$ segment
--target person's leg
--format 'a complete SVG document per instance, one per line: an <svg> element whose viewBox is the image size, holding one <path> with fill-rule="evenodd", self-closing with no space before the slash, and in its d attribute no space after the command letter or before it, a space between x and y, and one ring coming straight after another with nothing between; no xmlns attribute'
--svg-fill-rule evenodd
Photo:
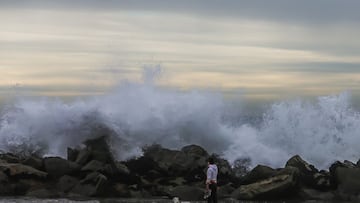
<svg viewBox="0 0 360 203"><path fill-rule="evenodd" d="M217 184L211 184L213 185L212 194L213 203L217 203Z"/></svg>

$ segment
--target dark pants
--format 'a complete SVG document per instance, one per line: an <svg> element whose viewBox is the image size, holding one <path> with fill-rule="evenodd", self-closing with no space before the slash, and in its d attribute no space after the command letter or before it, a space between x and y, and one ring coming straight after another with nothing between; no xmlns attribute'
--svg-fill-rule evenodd
<svg viewBox="0 0 360 203"><path fill-rule="evenodd" d="M217 184L215 183L213 183L209 185L209 189L211 190L211 195L208 199L208 203L217 203Z"/></svg>

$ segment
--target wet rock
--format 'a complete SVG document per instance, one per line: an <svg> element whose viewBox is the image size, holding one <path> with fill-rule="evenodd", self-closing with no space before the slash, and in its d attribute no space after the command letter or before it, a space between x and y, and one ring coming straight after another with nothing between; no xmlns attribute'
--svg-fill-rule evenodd
<svg viewBox="0 0 360 203"><path fill-rule="evenodd" d="M32 167L21 164L13 163L1 163L0 166L0 170L9 176L14 177L28 177L41 178L45 178L47 177L47 173L36 169Z"/></svg>
<svg viewBox="0 0 360 203"><path fill-rule="evenodd" d="M360 193L360 168L352 168L338 167L335 172L335 179L338 184L338 189L336 189L342 193L352 195L359 195Z"/></svg>
<svg viewBox="0 0 360 203"><path fill-rule="evenodd" d="M131 197L131 194L127 185L126 184L122 184L118 183L114 185L115 196L122 197Z"/></svg>
<svg viewBox="0 0 360 203"><path fill-rule="evenodd" d="M170 196L173 197L179 197L180 200L185 201L194 201L203 200L204 189L202 188L191 186L178 186L171 189L170 190Z"/></svg>
<svg viewBox="0 0 360 203"><path fill-rule="evenodd" d="M3 184L8 182L9 180L8 176L4 173L5 172L0 171L0 184Z"/></svg>
<svg viewBox="0 0 360 203"><path fill-rule="evenodd" d="M78 154L75 162L76 163L80 165L84 165L89 161L91 154L91 152L89 150L85 149L81 149Z"/></svg>
<svg viewBox="0 0 360 203"><path fill-rule="evenodd" d="M298 155L296 155L289 159L286 164L286 167L290 167L288 166L294 167L298 169L300 173L300 177L301 183L302 183L307 186L315 187L316 185L317 184L314 176L319 172L313 165L311 165L305 161Z"/></svg>
<svg viewBox="0 0 360 203"><path fill-rule="evenodd" d="M0 160L3 160L7 162L8 163L18 163L20 162L20 158L17 156L11 153L3 153L5 154L0 154Z"/></svg>
<svg viewBox="0 0 360 203"><path fill-rule="evenodd" d="M102 174L97 172L93 172L93 173L88 174L84 179L80 181L80 183L75 186L71 191L73 193L80 194L84 196L101 196L106 190L106 185L108 181L107 177Z"/></svg>
<svg viewBox="0 0 360 203"><path fill-rule="evenodd" d="M67 149L67 160L74 162L75 162L79 154L79 150L70 148L69 146Z"/></svg>
<svg viewBox="0 0 360 203"><path fill-rule="evenodd" d="M93 161L88 162L85 166L81 168L81 171L94 171L92 172L99 171L104 171L104 164L102 162L95 160L91 160Z"/></svg>
<svg viewBox="0 0 360 203"><path fill-rule="evenodd" d="M324 192L313 189L307 188L302 188L298 193L301 198L305 200L317 200L330 201L334 199L335 195L331 192Z"/></svg>
<svg viewBox="0 0 360 203"><path fill-rule="evenodd" d="M59 191L67 193L68 192L73 188L79 183L79 179L78 178L66 175L64 175L58 180L57 185L56 185Z"/></svg>
<svg viewBox="0 0 360 203"><path fill-rule="evenodd" d="M228 185L220 186L218 189L217 194L219 199L230 198L232 193L236 190L235 189L231 184L226 184Z"/></svg>
<svg viewBox="0 0 360 203"><path fill-rule="evenodd" d="M241 179L241 183L244 185L250 184L262 180L269 178L277 174L277 171L274 169L270 167L262 165L258 165L253 169L245 176Z"/></svg>
<svg viewBox="0 0 360 203"><path fill-rule="evenodd" d="M43 198L56 198L60 196L57 192L47 189L44 188L44 189L33 190L26 193L26 196L32 197Z"/></svg>
<svg viewBox="0 0 360 203"><path fill-rule="evenodd" d="M296 177L292 174L286 174L282 175L279 175L254 183L247 185L241 186L233 192L232 197L239 199L245 199L249 200L260 199L278 199L283 198L290 195L295 191L297 184Z"/></svg>
<svg viewBox="0 0 360 203"><path fill-rule="evenodd" d="M106 140L107 139L106 136L102 136L97 138L85 141L84 144L85 144L88 151L90 151L91 156L91 160L95 160L99 161L103 163L107 163L114 164L114 158L112 154L109 146Z"/></svg>
<svg viewBox="0 0 360 203"><path fill-rule="evenodd" d="M39 170L43 170L43 160L40 158L33 156L29 156L31 157L27 157L25 160L21 161L22 164L27 165Z"/></svg>
<svg viewBox="0 0 360 203"><path fill-rule="evenodd" d="M80 166L79 165L75 163L64 159L59 157L48 157L44 159L44 167L46 172L52 177L53 177L57 178L67 174L72 174L77 172L80 170Z"/></svg>

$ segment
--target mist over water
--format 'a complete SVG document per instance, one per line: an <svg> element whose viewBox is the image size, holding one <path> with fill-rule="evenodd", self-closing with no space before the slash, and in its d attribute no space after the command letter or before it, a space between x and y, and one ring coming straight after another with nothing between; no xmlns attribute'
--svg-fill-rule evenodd
<svg viewBox="0 0 360 203"><path fill-rule="evenodd" d="M112 149L116 152L118 160L140 155L142 146L157 143L170 148L179 148L188 144L199 144L211 152L219 153L232 162L238 158L250 157L253 165L260 164L266 164L275 167L281 167L292 155L299 154L306 160L320 168L328 167L333 161L347 159L356 162L360 157L360 150L358 146L360 142L360 114L351 106L351 95L347 92L337 95L320 97L314 102L303 100L287 101L274 103L256 119L248 116L240 105L233 105L233 101L226 100L221 93L217 92L201 90L183 91L163 88L155 85L153 79L158 76L152 71L145 73L143 82L124 82L112 91L104 95L68 102L47 98L30 99L20 98L6 105L2 109L0 120L0 150L21 153L27 153L41 150L46 155L56 155L65 156L67 147L80 145L83 141L96 135L93 128L102 127L110 128Z"/></svg>

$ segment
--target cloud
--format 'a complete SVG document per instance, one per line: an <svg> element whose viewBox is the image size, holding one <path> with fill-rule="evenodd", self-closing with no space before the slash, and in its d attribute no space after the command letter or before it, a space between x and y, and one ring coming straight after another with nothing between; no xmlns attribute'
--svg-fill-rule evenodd
<svg viewBox="0 0 360 203"><path fill-rule="evenodd" d="M15 1L0 1L1 8L36 8L76 10L116 10L143 11L177 13L196 15L201 15L215 17L238 17L252 19L262 19L278 21L286 21L314 23L355 22L360 21L360 12L357 11L360 6L360 1L354 0L341 1L339 0L304 0L300 1L296 0L274 0L270 1L266 0L187 0L180 1L176 0L139 0L135 1L121 0L80 0L74 1L70 0L54 1L30 0L19 0Z"/></svg>

